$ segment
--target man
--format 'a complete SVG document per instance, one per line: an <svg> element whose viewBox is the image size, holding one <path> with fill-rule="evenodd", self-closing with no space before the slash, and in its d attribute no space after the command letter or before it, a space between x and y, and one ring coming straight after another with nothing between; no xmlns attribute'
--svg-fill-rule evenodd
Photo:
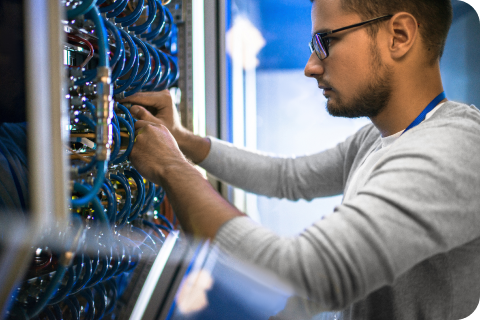
<svg viewBox="0 0 480 320"><path fill-rule="evenodd" d="M313 52L305 68L306 76L316 79L328 100L327 109L334 116L369 117L372 122L335 148L310 156L290 159L274 158L236 148L213 138L198 138L180 126L167 92L135 95L126 101L147 107L133 106L131 110L139 120L136 124L137 136L131 159L142 175L164 187L185 230L195 235L214 238L225 251L270 270L294 284L311 299L319 302L323 310L338 310L337 319L461 319L472 313L480 298L480 159L477 155L480 145L480 114L476 108L445 100L440 74L439 63L452 17L450 0L425 0L314 0L312 8L313 39L311 45ZM180 150L190 159L221 179L252 192L291 199L307 199L344 193L344 201L331 215L317 222L295 238L282 238L254 223L220 197L185 158Z"/></svg>

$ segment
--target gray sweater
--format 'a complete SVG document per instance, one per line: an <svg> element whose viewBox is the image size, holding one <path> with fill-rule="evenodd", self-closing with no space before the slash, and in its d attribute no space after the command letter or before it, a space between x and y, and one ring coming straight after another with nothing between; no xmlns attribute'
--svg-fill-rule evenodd
<svg viewBox="0 0 480 320"><path fill-rule="evenodd" d="M480 112L474 107L449 101L430 118L397 139L377 164L365 183L351 199L347 199L330 215L315 223L298 236L290 238L280 237L245 217L235 218L222 226L215 239L226 252L272 271L294 285L311 299L319 302L322 310L342 310L340 319L401 319L410 320L415 319L456 320L470 315L479 303L480 294ZM295 158L282 158L241 149L212 138L212 149L201 166L220 179L248 191L269 196L294 200L315 198L340 194L348 187L352 175L380 138L378 130L372 125L368 125L334 148L312 155Z"/></svg>

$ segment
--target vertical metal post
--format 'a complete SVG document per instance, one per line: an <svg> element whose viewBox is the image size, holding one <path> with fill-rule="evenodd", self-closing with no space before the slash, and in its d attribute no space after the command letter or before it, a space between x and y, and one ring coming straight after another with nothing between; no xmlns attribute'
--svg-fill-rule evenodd
<svg viewBox="0 0 480 320"><path fill-rule="evenodd" d="M29 181L29 211L27 224L15 225L15 239L10 239L6 242L2 257L0 274L2 281L0 288L0 317L4 316L10 306L12 292L23 278L33 254L31 247L38 241L40 235L48 230L59 228L65 229L68 224L66 165L62 135L62 122L65 112L63 100L63 68L61 19L63 11L59 0L23 0L24 14L25 79L26 91L27 133Z"/></svg>
<svg viewBox="0 0 480 320"><path fill-rule="evenodd" d="M178 30L178 60L180 72L180 77L178 82L182 95L179 107L179 110L183 126L193 132L193 74L192 29L192 0L184 0L182 6L184 14L183 18L183 22L177 22ZM176 5L173 1L170 5Z"/></svg>

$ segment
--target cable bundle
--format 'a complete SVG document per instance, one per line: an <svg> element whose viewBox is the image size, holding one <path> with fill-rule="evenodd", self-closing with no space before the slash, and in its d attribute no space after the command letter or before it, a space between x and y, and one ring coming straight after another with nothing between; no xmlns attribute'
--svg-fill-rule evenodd
<svg viewBox="0 0 480 320"><path fill-rule="evenodd" d="M174 227L170 221L158 212L165 195L162 188L144 179L129 163L128 158L134 144L134 121L127 107L115 101L141 91L155 91L169 88L175 85L180 75L176 55L176 27L171 14L160 0L78 0L66 2L68 20L65 24L68 58L65 62L69 73L70 131L70 141L69 152L71 161L72 195L71 205L72 217L71 227L84 237L95 238L97 247L81 247L81 241L62 252L52 252L47 248L39 248L26 280L19 292L9 317L17 319L58 319L69 318L102 319L114 312L116 302L142 254L156 254L165 239L165 232L173 231Z"/></svg>

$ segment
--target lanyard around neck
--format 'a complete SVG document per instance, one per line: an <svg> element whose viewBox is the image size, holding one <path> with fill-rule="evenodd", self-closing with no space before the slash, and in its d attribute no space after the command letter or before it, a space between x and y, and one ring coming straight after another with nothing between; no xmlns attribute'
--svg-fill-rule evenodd
<svg viewBox="0 0 480 320"><path fill-rule="evenodd" d="M402 135L409 130L420 124L421 122L425 120L427 114L435 108L440 102L446 98L446 96L445 91L439 95L431 102L427 106L417 118L406 128L402 134Z"/></svg>

